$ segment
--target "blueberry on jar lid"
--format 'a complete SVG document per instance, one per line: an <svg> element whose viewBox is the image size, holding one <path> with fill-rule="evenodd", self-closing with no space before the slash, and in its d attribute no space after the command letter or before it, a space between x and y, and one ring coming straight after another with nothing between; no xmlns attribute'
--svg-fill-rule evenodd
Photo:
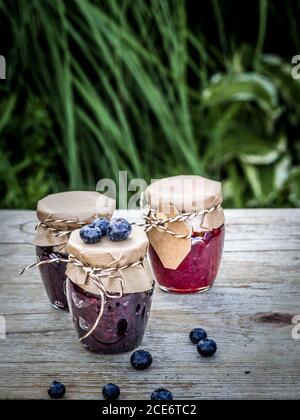
<svg viewBox="0 0 300 420"><path fill-rule="evenodd" d="M173 396L171 392L168 390L164 388L159 388L152 392L150 399L153 400L173 400Z"/></svg>
<svg viewBox="0 0 300 420"><path fill-rule="evenodd" d="M84 242L89 243L98 243L103 235L101 229L92 224L89 224L84 226L80 229L80 237Z"/></svg>
<svg viewBox="0 0 300 420"><path fill-rule="evenodd" d="M214 340L210 339L206 339L201 341L197 344L197 350L201 356L206 357L212 357L215 353L217 350L217 346Z"/></svg>
<svg viewBox="0 0 300 420"><path fill-rule="evenodd" d="M122 218L115 218L110 221L106 229L106 233L109 239L113 241L122 241L127 239L131 233L132 229L131 225L126 219Z"/></svg>
<svg viewBox="0 0 300 420"><path fill-rule="evenodd" d="M152 363L152 358L151 354L147 351L143 350L136 350L131 356L130 361L133 368L137 370L144 370L148 368Z"/></svg>
<svg viewBox="0 0 300 420"><path fill-rule="evenodd" d="M93 221L92 224L100 229L101 229L103 237L105 234L106 236L106 231L107 227L109 224L109 220L101 217L102 218L98 218Z"/></svg>
<svg viewBox="0 0 300 420"><path fill-rule="evenodd" d="M117 400L120 394L120 388L116 385L112 383L107 383L109 384L104 385L102 389L102 393L103 397L107 400Z"/></svg>
<svg viewBox="0 0 300 420"><path fill-rule="evenodd" d="M48 390L48 395L53 399L59 399L63 397L66 391L65 387L62 383L55 381L53 381Z"/></svg>
<svg viewBox="0 0 300 420"><path fill-rule="evenodd" d="M190 332L189 337L190 339L193 344L197 344L200 341L207 339L207 334L205 330L201 328L195 328Z"/></svg>

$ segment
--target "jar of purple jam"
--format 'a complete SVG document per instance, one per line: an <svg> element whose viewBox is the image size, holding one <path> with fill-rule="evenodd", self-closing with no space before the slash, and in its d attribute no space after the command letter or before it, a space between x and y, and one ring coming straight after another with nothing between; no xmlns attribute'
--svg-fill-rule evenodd
<svg viewBox="0 0 300 420"><path fill-rule="evenodd" d="M66 309L68 308L66 296L65 291L65 285L66 275L65 277L66 263L64 262L54 262L50 264L46 264L39 266L39 269L44 286L48 297L51 304L54 308ZM55 258L65 259L69 256L64 252L55 251L60 247L46 247L36 246L36 255L39 261L44 261L49 260Z"/></svg>
<svg viewBox="0 0 300 420"><path fill-rule="evenodd" d="M152 274L147 262L146 256L148 245L147 237L143 229L134 225L130 237L124 241L114 242L106 237L101 238L100 242L93 244L84 243L80 238L78 229L72 233L67 245L70 261L67 266L66 273L68 277L66 288L69 307L74 326L82 346L89 351L97 353L119 353L133 350L141 344L149 317L154 286Z"/></svg>
<svg viewBox="0 0 300 420"><path fill-rule="evenodd" d="M68 254L66 250L66 246L70 233L74 230L86 224L90 223L98 217L103 217L110 218L115 208L115 201L96 192L88 191L73 191L48 195L37 203L37 215L39 222L34 240L34 244L36 248L36 254L39 261L53 260L53 258L68 259ZM65 290L66 274L66 262L60 261L39 265L39 269L44 286L49 299L53 307L63 309L68 309L68 305Z"/></svg>
<svg viewBox="0 0 300 420"><path fill-rule="evenodd" d="M221 260L225 233L223 208L221 208L222 198L221 183L198 176L177 176L159 180L150 185L145 191L144 195L146 203L143 211L147 226L148 238L150 243L149 250L149 259L156 280L163 291L183 293L205 292L211 288L216 278Z"/></svg>

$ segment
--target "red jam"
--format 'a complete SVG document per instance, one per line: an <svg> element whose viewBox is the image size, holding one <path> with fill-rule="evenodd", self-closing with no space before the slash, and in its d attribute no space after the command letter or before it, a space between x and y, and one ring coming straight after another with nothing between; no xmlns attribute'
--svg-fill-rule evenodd
<svg viewBox="0 0 300 420"><path fill-rule="evenodd" d="M164 267L154 249L150 244L149 251L149 255L152 268L157 281L162 290L183 293L203 292L211 288L217 275L221 259L223 247L225 230L223 226L210 232L205 232L204 235L195 233L191 239L192 243L191 250L178 267L177 269L169 269Z"/></svg>

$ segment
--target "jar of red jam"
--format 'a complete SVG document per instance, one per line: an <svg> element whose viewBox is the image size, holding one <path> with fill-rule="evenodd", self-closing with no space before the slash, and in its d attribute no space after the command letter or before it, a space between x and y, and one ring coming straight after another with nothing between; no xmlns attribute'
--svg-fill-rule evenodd
<svg viewBox="0 0 300 420"><path fill-rule="evenodd" d="M147 262L146 256L148 245L147 236L142 228L134 225L130 237L124 241L114 242L106 237L101 238L100 242L93 244L84 243L80 238L78 230L72 232L67 247L70 257L66 273L68 277L66 289L69 307L75 329L83 347L88 350L97 353L118 353L132 350L141 344L149 317L154 286L152 274Z"/></svg>
<svg viewBox="0 0 300 420"><path fill-rule="evenodd" d="M48 195L37 203L37 216L39 220L34 241L36 248L36 254L39 261L53 260L55 258L66 260L68 258L68 254L66 250L66 244L70 234L73 230L91 222L99 217L103 217L110 218L115 208L115 201L96 192L88 191L73 191ZM63 309L68 309L67 299L65 294L66 268L66 262L60 261L39 265L40 274L48 297L53 307Z"/></svg>
<svg viewBox="0 0 300 420"><path fill-rule="evenodd" d="M151 184L146 190L144 194L146 202L144 212L149 241L149 259L156 280L163 291L183 293L205 292L211 288L216 278L221 260L225 233L223 208L221 208L222 198L221 183L198 176L178 176L159 180Z"/></svg>

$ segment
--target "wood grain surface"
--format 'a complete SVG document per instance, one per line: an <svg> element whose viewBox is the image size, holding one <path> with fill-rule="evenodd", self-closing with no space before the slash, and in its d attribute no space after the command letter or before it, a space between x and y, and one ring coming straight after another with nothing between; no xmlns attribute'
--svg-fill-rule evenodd
<svg viewBox="0 0 300 420"><path fill-rule="evenodd" d="M300 209L226 210L226 235L224 253L219 275L213 288L207 294L181 295L164 293L156 287L150 319L142 347L150 351L153 357L153 364L149 370L139 372L132 369L129 360L131 354L111 355L95 355L84 350L79 343L68 314L51 308L36 268L19 277L19 270L34 260L34 248L31 244L35 223L35 212L0 210L0 313L6 322L6 339L0 339L0 398L43 399L48 398L47 387L54 379L63 382L67 388L66 399L101 399L101 387L108 382L117 383L121 389L121 399L148 399L151 392L157 387L164 386L172 391L175 399L212 399L277 398L300 399L300 341L292 337L292 318L300 312ZM211 360L202 359L189 341L189 330L201 325L218 344L218 352ZM134 211L118 211L130 220L137 220L139 214Z"/></svg>

